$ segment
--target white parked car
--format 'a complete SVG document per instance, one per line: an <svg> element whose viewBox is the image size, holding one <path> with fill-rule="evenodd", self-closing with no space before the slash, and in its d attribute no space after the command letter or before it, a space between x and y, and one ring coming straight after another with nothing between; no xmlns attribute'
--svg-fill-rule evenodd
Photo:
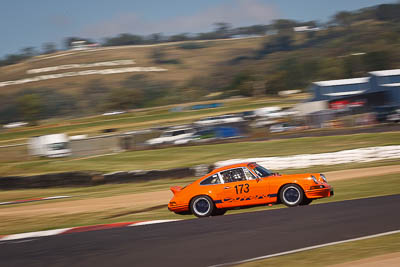
<svg viewBox="0 0 400 267"><path fill-rule="evenodd" d="M243 118L239 116L231 114L226 115L212 117L208 117L195 122L193 123L196 125L201 126L205 126L221 124L230 123L240 122L243 121Z"/></svg>
<svg viewBox="0 0 400 267"><path fill-rule="evenodd" d="M280 112L283 109L280 107L265 107L257 109L254 112L256 116L261 117L267 117L272 113Z"/></svg>
<svg viewBox="0 0 400 267"><path fill-rule="evenodd" d="M283 124L278 124L272 125L269 129L270 132L272 133L276 133L288 131L293 130L297 127L294 126L291 126L286 123L281 123Z"/></svg>
<svg viewBox="0 0 400 267"><path fill-rule="evenodd" d="M188 142L195 134L195 130L191 128L177 128L179 129L174 129L163 132L160 137L147 140L146 144L150 145L171 144L182 144Z"/></svg>
<svg viewBox="0 0 400 267"><path fill-rule="evenodd" d="M14 128L16 128L28 125L28 123L26 122L12 122L14 123L9 123L3 126L3 128L9 129Z"/></svg>
<svg viewBox="0 0 400 267"><path fill-rule="evenodd" d="M104 116L109 116L123 114L126 112L124 111L110 111L112 112L108 112L101 114Z"/></svg>
<svg viewBox="0 0 400 267"><path fill-rule="evenodd" d="M63 134L54 134L46 135L35 137L30 138L28 141L28 148L31 155L43 157L66 157L71 155L71 150L69 147L69 139L67 135L62 133Z"/></svg>

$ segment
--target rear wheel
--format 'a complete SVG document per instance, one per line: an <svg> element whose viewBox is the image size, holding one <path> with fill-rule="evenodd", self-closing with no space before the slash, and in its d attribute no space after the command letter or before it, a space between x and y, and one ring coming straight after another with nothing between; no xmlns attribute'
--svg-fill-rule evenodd
<svg viewBox="0 0 400 267"><path fill-rule="evenodd" d="M193 214L198 217L207 217L212 215L215 210L215 207L213 202L211 198L207 196L203 195L199 196L197 196L193 198L190 204L190 208Z"/></svg>
<svg viewBox="0 0 400 267"><path fill-rule="evenodd" d="M289 207L294 207L300 205L303 201L304 197L304 193L303 191L298 185L294 184L288 184L283 187L280 192L280 199L282 203Z"/></svg>

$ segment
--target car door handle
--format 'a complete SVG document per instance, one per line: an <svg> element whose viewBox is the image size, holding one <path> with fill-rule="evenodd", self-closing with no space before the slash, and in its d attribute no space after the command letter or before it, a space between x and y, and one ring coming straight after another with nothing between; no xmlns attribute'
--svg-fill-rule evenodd
<svg viewBox="0 0 400 267"><path fill-rule="evenodd" d="M224 189L231 189L229 188L231 187L228 186L224 187Z"/></svg>

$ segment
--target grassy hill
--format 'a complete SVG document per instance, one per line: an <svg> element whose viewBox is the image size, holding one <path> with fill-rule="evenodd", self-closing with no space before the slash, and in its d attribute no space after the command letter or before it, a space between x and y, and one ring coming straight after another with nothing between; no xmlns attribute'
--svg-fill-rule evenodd
<svg viewBox="0 0 400 267"><path fill-rule="evenodd" d="M126 110L200 101L228 99L233 96L256 97L275 96L279 91L294 89L305 91L312 81L361 77L374 70L400 68L400 23L396 16L383 18L372 8L347 14L345 19L338 16L337 23L322 28L318 31L294 32L292 26L278 28L277 33L261 37L200 41L170 42L152 45L118 46L101 47L93 50L65 51L34 57L16 64L0 67L0 124L24 119L32 122L53 117L78 117L97 114L112 110ZM130 64L110 66L96 66L92 64L132 59ZM18 84L3 84L8 81L19 81L37 77L42 80ZM60 70L49 70L32 74L32 70L57 66L65 66ZM121 73L102 75L92 73L101 70L113 71L123 69ZM51 75L64 75L67 73L70 77L46 79ZM156 68L157 71L148 72L149 68ZM142 68L136 73L132 68ZM129 72L123 72L129 67Z"/></svg>
<svg viewBox="0 0 400 267"><path fill-rule="evenodd" d="M166 82L173 82L178 86L182 86L188 81L196 77L206 77L213 72L217 65L222 62L241 54L250 49L257 49L263 42L265 38L247 38L245 39L233 39L210 41L191 41L185 43L198 44L194 49L182 48L182 42L153 45L143 45L131 46L109 47L87 50L58 52L50 55L38 56L24 62L0 68L0 81L16 80L33 77L39 75L60 73L79 70L113 68L117 68L122 66L106 67L74 68L37 74L27 74L27 70L70 64L82 64L131 59L137 63L131 66L144 67L161 67L168 70L160 73L150 73L146 74L147 78L151 80ZM70 77L38 82L29 83L21 85L12 85L1 88L1 93L7 93L14 92L28 88L34 88L47 87L52 88L70 93L83 88L92 80L96 80L107 87L119 86L121 82L131 76L132 72L123 74L105 75L91 75L79 77ZM176 59L175 63L168 63L158 62L154 55L158 51L162 51L163 55L161 60Z"/></svg>

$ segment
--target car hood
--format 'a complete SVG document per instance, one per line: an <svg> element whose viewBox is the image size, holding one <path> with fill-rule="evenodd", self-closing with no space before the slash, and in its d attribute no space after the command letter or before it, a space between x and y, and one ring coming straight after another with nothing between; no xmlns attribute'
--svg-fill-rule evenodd
<svg viewBox="0 0 400 267"><path fill-rule="evenodd" d="M274 176L265 177L268 179L272 179L270 178L277 179L285 179L302 180L309 180L309 179L311 176L312 175L318 179L319 181L320 179L320 175L316 173L306 173L302 174L278 174Z"/></svg>

